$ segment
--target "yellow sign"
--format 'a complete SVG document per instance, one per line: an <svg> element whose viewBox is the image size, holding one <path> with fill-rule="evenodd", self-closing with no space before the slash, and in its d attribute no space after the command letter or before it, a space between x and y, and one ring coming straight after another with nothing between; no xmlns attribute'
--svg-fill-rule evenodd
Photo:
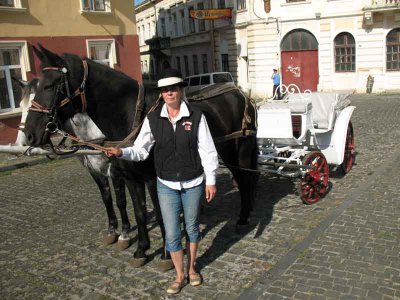
<svg viewBox="0 0 400 300"><path fill-rule="evenodd" d="M228 9L218 9L198 10L190 10L190 16L191 18L200 19L217 19L232 18L232 11L229 7Z"/></svg>

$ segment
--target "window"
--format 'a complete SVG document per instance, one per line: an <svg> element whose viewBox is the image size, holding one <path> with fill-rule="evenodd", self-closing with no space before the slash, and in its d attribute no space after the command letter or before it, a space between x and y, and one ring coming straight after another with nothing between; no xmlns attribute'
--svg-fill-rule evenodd
<svg viewBox="0 0 400 300"><path fill-rule="evenodd" d="M231 74L226 73L224 74L213 74L213 82L216 83L220 83L231 82L233 81L231 76L229 75Z"/></svg>
<svg viewBox="0 0 400 300"><path fill-rule="evenodd" d="M337 35L334 41L335 49L335 72L355 72L355 41L353 36L349 33L344 32Z"/></svg>
<svg viewBox="0 0 400 300"><path fill-rule="evenodd" d="M176 67L181 73L181 66L180 57L177 56L176 59Z"/></svg>
<svg viewBox="0 0 400 300"><path fill-rule="evenodd" d="M190 78L190 80L189 85L192 86L196 86L200 85L200 77L198 76L197 76Z"/></svg>
<svg viewBox="0 0 400 300"><path fill-rule="evenodd" d="M82 11L87 12L110 12L110 0L81 0L82 10Z"/></svg>
<svg viewBox="0 0 400 300"><path fill-rule="evenodd" d="M112 39L108 40L87 40L88 57L93 60L97 62L108 66L112 68L117 62L115 46L115 40Z"/></svg>
<svg viewBox="0 0 400 300"><path fill-rule="evenodd" d="M202 61L203 69L203 73L208 73L208 65L207 54L202 54Z"/></svg>
<svg viewBox="0 0 400 300"><path fill-rule="evenodd" d="M199 31L205 31L205 20L201 19L199 19L198 22L199 27ZM197 9L200 10L204 10L204 5L201 1L199 4L198 2Z"/></svg>
<svg viewBox="0 0 400 300"><path fill-rule="evenodd" d="M194 33L195 31L195 19L190 17L189 18L189 27L190 33ZM191 11L189 10L194 10L193 6L192 6L188 8L189 13ZM190 13L189 14L190 16Z"/></svg>
<svg viewBox="0 0 400 300"><path fill-rule="evenodd" d="M186 33L185 27L186 29L185 23L185 19L184 10L182 10L180 11L181 25L182 31L182 35L185 35Z"/></svg>
<svg viewBox="0 0 400 300"><path fill-rule="evenodd" d="M184 56L185 73L185 76L189 76L190 75L189 71L189 67L188 58L187 56Z"/></svg>
<svg viewBox="0 0 400 300"><path fill-rule="evenodd" d="M154 72L154 65L152 60L150 60L150 79L154 80L155 79Z"/></svg>
<svg viewBox="0 0 400 300"><path fill-rule="evenodd" d="M237 9L246 9L246 0L237 0Z"/></svg>
<svg viewBox="0 0 400 300"><path fill-rule="evenodd" d="M201 79L201 85L205 85L210 84L210 75L205 75L207 76L202 76Z"/></svg>
<svg viewBox="0 0 400 300"><path fill-rule="evenodd" d="M305 30L300 29L298 30L294 30L287 34L284 38L282 42L281 47L282 51L287 51L310 50L318 50L318 43L314 36L309 32Z"/></svg>
<svg viewBox="0 0 400 300"><path fill-rule="evenodd" d="M173 36L172 23L172 17L170 13L168 15L168 29L170 30L169 32L169 36Z"/></svg>
<svg viewBox="0 0 400 300"><path fill-rule="evenodd" d="M219 9L223 9L226 8L225 1L226 0L218 0L218 7Z"/></svg>
<svg viewBox="0 0 400 300"><path fill-rule="evenodd" d="M178 36L178 29L177 18L176 13L173 13L172 17L173 16L174 31L174 35L177 36Z"/></svg>
<svg viewBox="0 0 400 300"><path fill-rule="evenodd" d="M138 31L139 45L142 45L141 32L140 26L139 25L137 29Z"/></svg>
<svg viewBox="0 0 400 300"><path fill-rule="evenodd" d="M225 72L229 72L229 65L228 58L228 54L221 54L221 59L222 71Z"/></svg>
<svg viewBox="0 0 400 300"><path fill-rule="evenodd" d="M145 44L145 26L143 25L141 26L141 30L142 38L141 36L142 40L142 44Z"/></svg>
<svg viewBox="0 0 400 300"><path fill-rule="evenodd" d="M5 11L9 10L12 11L25 11L26 9L27 8L22 8L21 4L21 0L0 0L0 10Z"/></svg>
<svg viewBox="0 0 400 300"><path fill-rule="evenodd" d="M389 71L400 71L400 28L396 28L396 29L391 30L387 36L386 41L386 69Z"/></svg>
<svg viewBox="0 0 400 300"><path fill-rule="evenodd" d="M19 107L19 102L21 99L21 91L18 84L11 78L22 79L25 77L25 70L23 66L23 61L22 57L23 55L21 47L10 45L4 45L0 44L0 112L11 111Z"/></svg>
<svg viewBox="0 0 400 300"><path fill-rule="evenodd" d="M161 19L161 31L162 37L166 37L166 29L165 18L161 18L160 21Z"/></svg>
<svg viewBox="0 0 400 300"><path fill-rule="evenodd" d="M197 55L193 55L192 57L193 59L193 66L194 74L199 74L198 58Z"/></svg>
<svg viewBox="0 0 400 300"><path fill-rule="evenodd" d="M146 38L149 39L151 38L151 30L150 23L147 23L147 27Z"/></svg>
<svg viewBox="0 0 400 300"><path fill-rule="evenodd" d="M16 7L16 4L15 6L14 0L0 0L0 6L11 7Z"/></svg>

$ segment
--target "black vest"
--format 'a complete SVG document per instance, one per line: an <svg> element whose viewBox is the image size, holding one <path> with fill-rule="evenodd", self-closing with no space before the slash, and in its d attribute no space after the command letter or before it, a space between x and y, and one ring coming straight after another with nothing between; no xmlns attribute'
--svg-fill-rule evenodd
<svg viewBox="0 0 400 300"><path fill-rule="evenodd" d="M189 117L182 117L176 124L176 128L175 132L171 123L168 118L159 116L163 106L161 103L159 108L148 114L151 131L155 139L154 157L157 176L163 180L174 181L185 181L197 178L203 173L203 169L198 151L198 129L202 114L200 110L193 108L187 105L190 114Z"/></svg>

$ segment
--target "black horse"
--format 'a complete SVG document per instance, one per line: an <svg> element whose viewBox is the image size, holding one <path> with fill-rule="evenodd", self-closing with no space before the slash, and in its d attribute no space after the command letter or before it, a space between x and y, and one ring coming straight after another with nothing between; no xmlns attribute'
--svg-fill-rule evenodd
<svg viewBox="0 0 400 300"><path fill-rule="evenodd" d="M37 146L49 144L50 132L77 113L85 110L109 141L122 141L132 130L132 125L135 120L137 102L139 91L139 84L124 74L90 60L82 61L77 55L67 54L59 56L40 46L40 50L34 49L42 63L43 76L40 80L39 87L34 100L34 108L29 112L25 128L25 133L31 146ZM246 135L246 132L255 132L256 111L249 101L237 88L221 94L212 96L203 101L192 101L193 105L199 106L205 114L219 154L223 160L231 170L240 190L242 205L238 224L242 225L247 224L255 194L255 187L257 179L257 173L242 169L256 169L257 161L257 148L255 134ZM165 233L159 208L156 190L156 177L152 155L144 162L132 162L116 159L112 160L111 173L122 176L132 198L138 229L138 245L134 257L144 262L146 257L145 252L149 247L150 242L148 237L144 186L146 185L153 201L157 220L161 227L163 238ZM139 111L142 119L145 113L152 105L145 100L144 109ZM78 96L84 91L84 96Z"/></svg>

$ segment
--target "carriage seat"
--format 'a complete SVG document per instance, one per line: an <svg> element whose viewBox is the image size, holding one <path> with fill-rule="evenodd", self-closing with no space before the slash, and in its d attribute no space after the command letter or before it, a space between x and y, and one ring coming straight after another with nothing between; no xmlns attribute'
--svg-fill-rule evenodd
<svg viewBox="0 0 400 300"><path fill-rule="evenodd" d="M334 124L336 117L336 111L340 110L349 105L350 103L349 94L341 94L322 92L316 92L311 94L312 112L313 127L316 129L320 129L324 131L331 130L333 129ZM301 99L301 95L297 94L289 95L289 100L294 101L297 99Z"/></svg>
<svg viewBox="0 0 400 300"><path fill-rule="evenodd" d="M279 109L290 109L291 114L303 114L310 110L312 106L311 102L303 101L275 101L271 102L267 102L260 106L260 109L274 109L272 110Z"/></svg>

